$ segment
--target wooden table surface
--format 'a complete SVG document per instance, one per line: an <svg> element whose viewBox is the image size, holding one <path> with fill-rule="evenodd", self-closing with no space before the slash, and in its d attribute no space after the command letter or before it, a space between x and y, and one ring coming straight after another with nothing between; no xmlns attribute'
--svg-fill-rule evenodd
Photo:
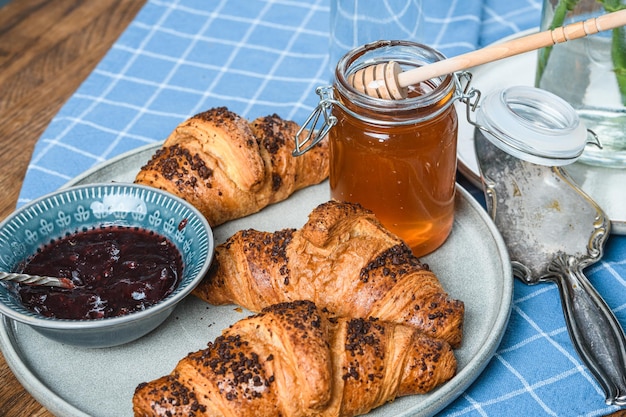
<svg viewBox="0 0 626 417"><path fill-rule="evenodd" d="M14 210L25 172L29 163L34 145L53 117L100 60L144 4L144 0L13 0L0 9L0 168L0 189L3 197L0 201L0 220L4 218ZM0 354L0 416L16 416L49 417L53 415L39 404L20 384ZM626 417L625 411L613 414L614 417Z"/></svg>
<svg viewBox="0 0 626 417"><path fill-rule="evenodd" d="M0 202L0 220L4 218L14 210L25 172L31 157L33 147L53 117L100 60L145 3L145 0L12 0L0 9L0 168L0 188L2 195ZM48 417L53 416L26 392L0 354L0 416L20 417L25 416Z"/></svg>

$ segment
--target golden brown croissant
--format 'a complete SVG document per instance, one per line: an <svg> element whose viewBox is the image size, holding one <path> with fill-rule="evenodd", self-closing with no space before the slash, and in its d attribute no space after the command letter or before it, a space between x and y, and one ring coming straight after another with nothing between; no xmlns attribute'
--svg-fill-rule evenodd
<svg viewBox="0 0 626 417"><path fill-rule="evenodd" d="M339 315L350 317L376 317L382 320L413 325L429 335L447 340L454 349L461 344L464 304L449 297L432 271L418 260L403 241L388 231L376 218L373 213L356 204L330 201L319 206L312 211L306 224L300 230L286 229L271 233L252 230L239 231L216 248L214 260L210 271L193 293L200 298L214 305L234 303L256 312L267 306L281 302L306 299Z"/></svg>
<svg viewBox="0 0 626 417"><path fill-rule="evenodd" d="M327 141L322 142L304 155L297 157L292 156L295 135L300 127L295 122L283 120L277 115L259 118L250 123L224 107L218 107L194 116L179 125L147 164L143 166L134 181L166 190L186 200L200 210L212 227L256 212L268 205L285 199L297 190L320 182L328 176L329 166Z"/></svg>
<svg viewBox="0 0 626 417"><path fill-rule="evenodd" d="M333 318L310 302L298 301L268 307L260 314L241 320L227 329L205 349L190 354L179 362L171 374L138 386L133 397L134 416L238 416L353 416L363 414L400 396L425 393L452 378L456 371L456 361L450 346L444 341L428 337L412 327L369 319Z"/></svg>

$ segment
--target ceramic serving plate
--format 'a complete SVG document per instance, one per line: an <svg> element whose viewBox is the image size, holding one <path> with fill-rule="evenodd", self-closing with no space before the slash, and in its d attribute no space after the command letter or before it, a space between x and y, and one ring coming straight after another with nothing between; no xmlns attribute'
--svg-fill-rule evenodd
<svg viewBox="0 0 626 417"><path fill-rule="evenodd" d="M626 169L602 168L577 162L563 167L575 181L603 210L611 220L611 234L626 235L626 195L623 191L623 187L626 180ZM473 74L472 87L481 91L483 97L491 92L516 85L533 86L534 81L537 51L530 52L479 66L469 71ZM466 119L466 109L462 104L457 107L459 118L458 155L458 163L459 171L471 182L478 187L482 187L480 179L480 174L474 148L474 128ZM536 30L519 33L516 37L532 33ZM513 37L502 39L503 43Z"/></svg>
<svg viewBox="0 0 626 417"><path fill-rule="evenodd" d="M137 384L169 373L180 359L192 351L204 348L226 327L250 313L234 305L214 307L190 295L181 303L167 321L155 331L134 342L116 348L84 349L49 341L22 324L3 318L0 324L0 346L7 361L19 380L33 396L54 414L67 417L119 417L132 416L132 395ZM483 208L463 189L459 186L456 201L456 218L450 238L435 253L423 258L432 268L452 296L465 302L466 314L463 345L456 352L459 365L458 374L450 381L429 394L404 397L371 412L369 416L427 416L439 411L461 394L479 375L492 357L504 333L512 303L513 279L506 247L496 228ZM245 228L272 231L289 227L302 227L312 209L329 198L328 183L323 183L295 193L287 200L269 207L258 213L214 229L215 244L219 244L238 230ZM69 185L108 181L129 182L160 145L154 144L136 150L109 161L73 180Z"/></svg>

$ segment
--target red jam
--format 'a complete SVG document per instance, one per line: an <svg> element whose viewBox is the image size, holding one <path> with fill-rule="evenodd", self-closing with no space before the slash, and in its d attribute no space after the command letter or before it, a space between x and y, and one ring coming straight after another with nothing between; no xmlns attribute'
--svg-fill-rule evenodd
<svg viewBox="0 0 626 417"><path fill-rule="evenodd" d="M118 316L145 309L161 300L174 291L182 276L183 265L180 252L168 239L158 234L143 229L117 226L112 226L75 233L50 243L24 262L22 272L35 275L43 275L67 278L75 285L75 289L21 285L19 291L22 303L29 309L45 316L67 319L94 319Z"/></svg>

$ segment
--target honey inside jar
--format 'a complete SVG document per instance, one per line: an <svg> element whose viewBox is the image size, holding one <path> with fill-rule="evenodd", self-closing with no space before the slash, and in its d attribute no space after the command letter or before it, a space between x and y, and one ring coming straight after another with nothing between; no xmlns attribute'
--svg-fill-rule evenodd
<svg viewBox="0 0 626 417"><path fill-rule="evenodd" d="M447 239L453 225L456 170L456 150L458 123L456 112L453 105L455 88L451 75L441 80L430 80L410 89L408 98L391 103L378 103L386 100L359 97L355 92L341 86L343 77L338 75L335 87L335 97L338 103L331 110L338 121L329 132L331 162L330 171L331 197L338 200L356 202L373 211L381 222L391 231L401 237L411 248L416 256L423 256L435 250Z"/></svg>

